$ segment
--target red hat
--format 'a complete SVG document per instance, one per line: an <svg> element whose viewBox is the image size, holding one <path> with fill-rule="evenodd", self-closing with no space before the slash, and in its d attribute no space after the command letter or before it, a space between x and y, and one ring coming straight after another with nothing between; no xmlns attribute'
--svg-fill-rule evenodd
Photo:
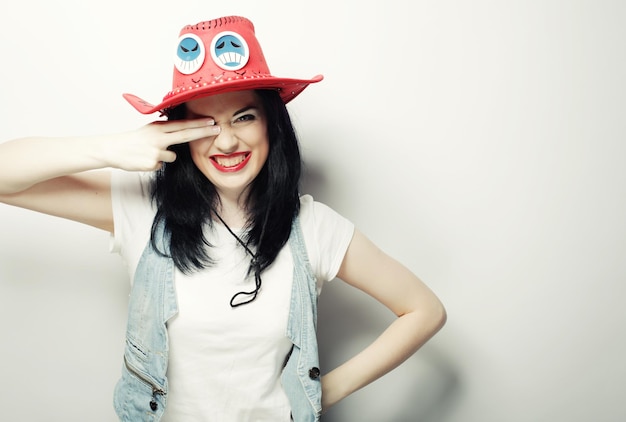
<svg viewBox="0 0 626 422"><path fill-rule="evenodd" d="M297 79L276 77L271 75L260 45L256 38L253 23L244 17L229 16L186 26L181 30L174 60L174 69L172 89L157 106L131 94L123 94L124 98L141 113L146 114L162 111L195 98L233 91L251 89L276 89L285 103L293 99L311 83L320 82L323 78L322 74L309 79Z"/></svg>

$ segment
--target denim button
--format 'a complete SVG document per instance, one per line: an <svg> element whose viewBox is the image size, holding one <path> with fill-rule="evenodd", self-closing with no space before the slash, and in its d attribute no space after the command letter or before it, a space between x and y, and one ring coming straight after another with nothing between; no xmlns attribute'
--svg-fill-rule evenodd
<svg viewBox="0 0 626 422"><path fill-rule="evenodd" d="M309 377L314 380L314 379L318 379L320 375L320 369L316 367L314 367L309 370Z"/></svg>

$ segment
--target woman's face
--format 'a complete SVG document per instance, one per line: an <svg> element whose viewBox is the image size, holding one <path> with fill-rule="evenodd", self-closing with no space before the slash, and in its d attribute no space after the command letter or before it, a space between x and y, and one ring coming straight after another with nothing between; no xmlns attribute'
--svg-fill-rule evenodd
<svg viewBox="0 0 626 422"><path fill-rule="evenodd" d="M216 136L196 140L189 143L192 158L196 166L213 184L222 198L239 199L260 172L269 154L269 144L266 117L259 98L253 90L220 94L187 102L187 118L200 118L211 117L221 129L220 133Z"/></svg>

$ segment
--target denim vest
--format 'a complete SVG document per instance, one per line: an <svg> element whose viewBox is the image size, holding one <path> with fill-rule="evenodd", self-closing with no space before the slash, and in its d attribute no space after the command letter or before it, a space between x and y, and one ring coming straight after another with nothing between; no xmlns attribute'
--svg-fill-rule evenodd
<svg viewBox="0 0 626 422"><path fill-rule="evenodd" d="M160 421L167 404L168 381L166 376L168 361L168 336L166 322L178 312L174 280L174 265L172 259L158 254L149 240L138 264L129 299L127 331L122 376L115 387L114 408L121 422ZM321 412L321 385L316 334L317 308L317 293L316 280L311 269L298 218L293 221L289 243L292 252L294 267L290 309L286 336L294 343L281 376L282 385L291 404L292 418L295 422L308 422L319 421ZM156 232L156 239L161 251L169 252L169 243L161 224Z"/></svg>

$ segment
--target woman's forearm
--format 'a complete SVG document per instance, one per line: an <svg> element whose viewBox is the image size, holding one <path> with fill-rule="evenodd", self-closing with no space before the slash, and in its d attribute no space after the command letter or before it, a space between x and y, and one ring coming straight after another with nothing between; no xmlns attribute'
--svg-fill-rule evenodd
<svg viewBox="0 0 626 422"><path fill-rule="evenodd" d="M324 411L341 400L391 371L402 363L413 354L425 343L444 325L446 318L445 310L438 301L427 311L416 311L403 315L395 320L376 340L360 353L327 374L322 379L322 407Z"/></svg>
<svg viewBox="0 0 626 422"><path fill-rule="evenodd" d="M57 177L93 169L103 168L107 166L102 151L101 138L95 137L89 137L81 138L77 137L57 138L33 137L13 140L0 144L0 194L9 194L22 191L42 181Z"/></svg>
<svg viewBox="0 0 626 422"><path fill-rule="evenodd" d="M157 169L164 162L173 162L177 155L168 149L171 145L189 142L193 140L213 136L219 133L220 127L214 125L213 119L196 119L192 120L167 122L157 121L132 131L100 136L48 138L42 137L22 138L0 144L0 194L8 194L20 192L40 182L54 178L86 171L110 167L131 171L151 171Z"/></svg>

